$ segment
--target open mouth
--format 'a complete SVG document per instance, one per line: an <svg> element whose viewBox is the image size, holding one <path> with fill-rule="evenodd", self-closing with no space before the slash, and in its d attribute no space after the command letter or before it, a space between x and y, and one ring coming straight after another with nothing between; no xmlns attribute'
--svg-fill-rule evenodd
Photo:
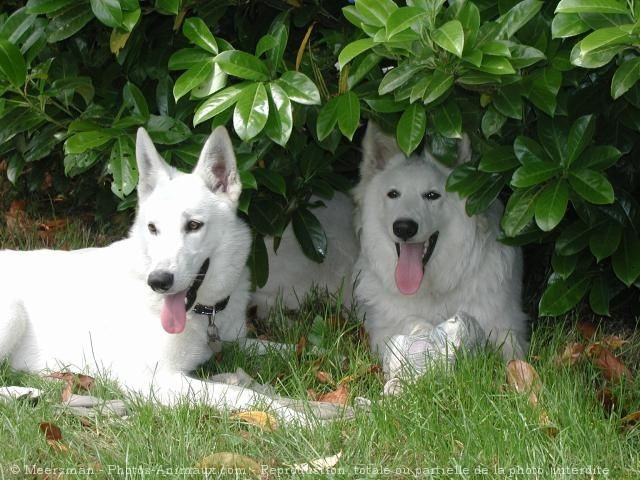
<svg viewBox="0 0 640 480"><path fill-rule="evenodd" d="M396 284L400 292L406 295L414 294L419 288L424 276L424 270L435 249L439 233L438 230L429 237L428 242L406 243L395 243L398 260L395 272L395 278Z"/></svg>
<svg viewBox="0 0 640 480"><path fill-rule="evenodd" d="M203 281L209 266L209 259L206 259L188 290L186 290L172 294L165 295L161 311L161 322L163 327L167 333L176 334L181 333L184 329L186 325L186 312L189 311L195 302L197 296L197 292Z"/></svg>

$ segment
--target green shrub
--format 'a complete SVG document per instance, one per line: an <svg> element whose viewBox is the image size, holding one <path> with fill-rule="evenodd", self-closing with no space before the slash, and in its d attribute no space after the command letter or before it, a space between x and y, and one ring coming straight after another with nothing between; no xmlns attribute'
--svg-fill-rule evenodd
<svg viewBox="0 0 640 480"><path fill-rule="evenodd" d="M469 215L482 212L501 195L508 198L502 222L505 242L518 245L542 243L552 246L550 275L538 309L542 315L560 315L586 298L595 313L608 316L612 297L639 287L640 254L636 144L640 127L640 60L637 54L640 26L640 3L618 0L544 2L531 0L408 0L402 7L390 0L322 1L224 2L109 0L32 0L7 4L0 9L0 154L19 195L42 189L43 174L54 176L48 188L78 203L91 201L109 186L120 210L133 206L136 180L133 133L144 125L167 159L182 169L194 164L199 147L212 126L224 124L236 132L239 164L244 188L240 206L256 233L251 259L256 284L263 284L267 274L265 237L278 238L289 221L307 256L321 262L328 241L313 211L319 200L351 186L357 149L350 143L363 119L372 117L395 133L401 149L409 155L425 141L439 159L452 165L456 138L468 131L477 154L471 164L455 166L446 187L464 197ZM117 204L100 196L103 215Z"/></svg>

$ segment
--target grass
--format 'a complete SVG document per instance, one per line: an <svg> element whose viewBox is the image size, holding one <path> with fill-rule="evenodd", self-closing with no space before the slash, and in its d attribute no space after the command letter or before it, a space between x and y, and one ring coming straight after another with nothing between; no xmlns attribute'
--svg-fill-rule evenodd
<svg viewBox="0 0 640 480"><path fill-rule="evenodd" d="M25 401L0 402L0 478L96 478L141 479L170 478L255 478L249 474L214 473L231 460L209 456L226 451L242 455L260 464L263 478L399 479L404 478L473 479L554 479L593 478L630 479L640 476L640 428L621 422L622 415L640 410L638 382L611 385L619 404L608 412L596 396L603 384L601 372L585 360L572 367L555 365L554 357L570 341L580 340L574 328L575 318L534 329L529 360L542 378L539 406L531 406L525 397L506 386L504 364L499 354L489 348L474 355L462 355L454 369L434 369L406 389L402 397L382 397L382 380L374 367L376 363L362 339L356 313L342 308L337 300L315 291L295 314L277 308L268 321L257 323L257 334L267 334L270 339L294 343L307 338L307 346L299 352L272 353L264 357L251 356L232 346L204 367L203 373L233 371L240 366L259 381L273 385L280 394L306 399L310 388L321 394L333 390L338 382L346 379L351 401L358 395L373 400L370 410L358 409L353 420L340 420L311 430L279 425L273 432L241 421L228 412L219 412L203 406L163 408L131 400L129 417L122 419L103 415L84 420L59 407L62 383L34 375L12 372L5 366L0 368L0 385L20 385L41 387L46 393L35 405ZM289 466L332 455L342 454L334 469L321 473L299 473ZM6 234L0 236L0 247L35 248L40 240L37 236ZM637 370L640 336L632 335L618 353L633 371ZM91 236L74 226L57 241L73 247L91 244ZM62 441L49 445L39 428L40 422L52 422L62 430ZM92 394L106 398L121 398L111 383L100 381ZM244 457L231 458L240 469L249 465ZM326 372L333 382L321 383L316 372ZM198 465L209 466L209 476L192 469ZM541 411L547 413L551 426L540 422Z"/></svg>

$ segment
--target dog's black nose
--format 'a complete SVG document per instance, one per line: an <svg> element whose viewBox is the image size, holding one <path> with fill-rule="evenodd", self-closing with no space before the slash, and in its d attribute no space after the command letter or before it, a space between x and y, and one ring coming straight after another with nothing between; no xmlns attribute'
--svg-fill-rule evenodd
<svg viewBox="0 0 640 480"><path fill-rule="evenodd" d="M397 220L393 223L393 231L396 236L404 241L406 241L413 237L418 231L418 224L414 220L405 218Z"/></svg>
<svg viewBox="0 0 640 480"><path fill-rule="evenodd" d="M171 288L173 284L174 280L174 276L171 272L164 270L154 270L149 274L147 282L152 289L157 292L165 292Z"/></svg>

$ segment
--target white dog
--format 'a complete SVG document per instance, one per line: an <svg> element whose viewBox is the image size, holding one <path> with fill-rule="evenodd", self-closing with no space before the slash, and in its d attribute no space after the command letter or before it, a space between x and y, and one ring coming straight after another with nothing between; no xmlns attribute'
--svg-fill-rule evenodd
<svg viewBox="0 0 640 480"><path fill-rule="evenodd" d="M220 340L235 340L244 336L249 287L246 264L251 242L250 230L235 214L241 187L231 142L225 129L221 127L210 134L192 174L184 174L167 165L157 152L146 131L139 129L137 137L136 152L139 174L137 215L128 238L104 248L93 248L68 252L45 250L26 252L0 251L0 360L6 359L14 369L32 371L67 368L85 370L115 379L128 390L170 404L184 398L232 407L266 399L250 390L192 379L185 375L209 359L220 346Z"/></svg>
<svg viewBox="0 0 640 480"><path fill-rule="evenodd" d="M502 206L496 201L485 214L468 217L463 201L456 194L445 191L446 180L450 171L436 162L427 151L408 159L400 152L394 139L384 133L374 124L369 124L363 143L363 160L361 166L361 180L354 193L359 212L357 222L360 233L361 251L354 270L357 280L355 292L364 309L366 326L372 348L384 355L387 342L395 335L426 335L438 324L463 311L477 320L490 340L502 347L505 358L524 355L526 347L526 317L521 308L522 263L520 250L497 242ZM460 144L460 160L465 161L470 155L468 139Z"/></svg>

